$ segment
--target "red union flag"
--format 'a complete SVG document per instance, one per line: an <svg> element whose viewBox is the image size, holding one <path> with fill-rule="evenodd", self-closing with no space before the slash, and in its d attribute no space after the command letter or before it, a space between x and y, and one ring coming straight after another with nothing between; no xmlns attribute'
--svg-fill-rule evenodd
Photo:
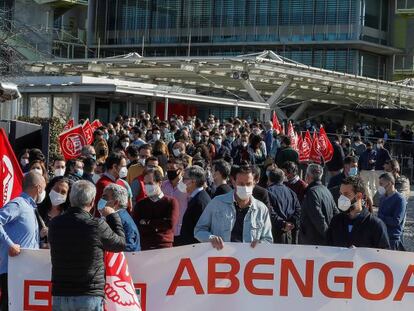
<svg viewBox="0 0 414 311"><path fill-rule="evenodd" d="M320 151L319 140L316 131L313 133L313 137L312 146L310 152L310 161L315 162L313 163L321 164L321 156Z"/></svg>
<svg viewBox="0 0 414 311"><path fill-rule="evenodd" d="M297 141L297 135L294 130L294 128L292 122L289 121L288 126L287 136L291 139L291 147L296 150L298 150Z"/></svg>
<svg viewBox="0 0 414 311"><path fill-rule="evenodd" d="M21 193L22 189L22 183L23 175L18 161L17 160L13 150L10 145L5 130L1 128L0 131L0 181L1 192L0 209L8 202L16 197Z"/></svg>
<svg viewBox="0 0 414 311"><path fill-rule="evenodd" d="M319 143L321 156L323 157L325 162L330 162L328 161L332 160L334 149L333 151L333 147L323 127L320 128L319 139Z"/></svg>
<svg viewBox="0 0 414 311"><path fill-rule="evenodd" d="M273 125L273 129L275 130L277 134L280 134L282 131L282 126L280 124L275 111L273 113L272 121Z"/></svg>
<svg viewBox="0 0 414 311"><path fill-rule="evenodd" d="M91 125L93 132L97 129L102 126L102 124L99 119L95 119L91 124Z"/></svg>
<svg viewBox="0 0 414 311"><path fill-rule="evenodd" d="M88 118L83 124L82 128L83 130L84 135L86 142L87 146L88 145L92 144L93 140L93 129L90 123Z"/></svg>
<svg viewBox="0 0 414 311"><path fill-rule="evenodd" d="M82 124L72 128L64 132L59 135L59 141L62 152L66 160L72 159L76 158L80 156L82 147L87 145L84 135Z"/></svg>
<svg viewBox="0 0 414 311"><path fill-rule="evenodd" d="M302 135L299 136L299 140L300 139L298 144L299 148L299 161L302 162L308 162L310 157L310 154L312 146L312 141L309 130L308 130L305 135L303 139L302 140Z"/></svg>
<svg viewBox="0 0 414 311"><path fill-rule="evenodd" d="M74 118L70 119L64 127L64 131L74 127L74 119L72 119Z"/></svg>
<svg viewBox="0 0 414 311"><path fill-rule="evenodd" d="M104 288L106 301L105 310L108 311L140 311L142 310L135 291L135 287L131 276L129 272L127 261L124 253L118 253L106 252L105 255L106 283Z"/></svg>

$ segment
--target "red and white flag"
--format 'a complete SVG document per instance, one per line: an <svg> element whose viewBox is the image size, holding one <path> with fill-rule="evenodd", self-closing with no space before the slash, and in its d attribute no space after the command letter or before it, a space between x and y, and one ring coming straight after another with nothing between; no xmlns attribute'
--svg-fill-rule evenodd
<svg viewBox="0 0 414 311"><path fill-rule="evenodd" d="M288 126L287 136L291 139L291 147L296 150L298 150L297 141L297 135L294 130L294 128L292 122L289 121Z"/></svg>
<svg viewBox="0 0 414 311"><path fill-rule="evenodd" d="M1 191L0 208L2 208L5 204L19 195L22 191L22 183L23 175L18 161L13 150L10 145L8 138L4 129L0 128L0 185Z"/></svg>
<svg viewBox="0 0 414 311"><path fill-rule="evenodd" d="M106 252L105 255L106 282L104 290L106 303L105 307L105 311L142 311L141 306L137 296L132 278L130 274L126 258L124 253L118 253Z"/></svg>
<svg viewBox="0 0 414 311"><path fill-rule="evenodd" d="M320 152L319 141L316 131L313 133L312 148L311 146L310 157L310 161L312 161L314 163L321 164L321 156Z"/></svg>
<svg viewBox="0 0 414 311"><path fill-rule="evenodd" d="M86 140L86 144L89 145L93 143L93 132L94 132L92 127L89 121L89 119L88 119L83 123L82 127L85 139Z"/></svg>
<svg viewBox="0 0 414 311"><path fill-rule="evenodd" d="M273 122L273 128L276 132L277 134L281 134L282 132L282 127L279 122L278 118L275 111L273 111L272 124Z"/></svg>
<svg viewBox="0 0 414 311"><path fill-rule="evenodd" d="M73 118L69 120L64 127L64 131L68 130L69 129L74 127L74 120Z"/></svg>
<svg viewBox="0 0 414 311"><path fill-rule="evenodd" d="M334 150L332 145L323 127L321 125L319 136L319 148L321 155L324 159L325 162L330 162L328 161L332 160Z"/></svg>
<svg viewBox="0 0 414 311"><path fill-rule="evenodd" d="M310 156L312 145L312 141L311 136L309 130L308 129L303 139L302 138L300 134L299 153L299 161L302 162L308 162L310 158Z"/></svg>
<svg viewBox="0 0 414 311"><path fill-rule="evenodd" d="M62 132L59 136L59 142L61 149L62 153L66 160L77 158L81 155L81 150L83 146L87 145L84 135L84 132L81 124L77 126L72 128L66 131Z"/></svg>
<svg viewBox="0 0 414 311"><path fill-rule="evenodd" d="M93 132L100 127L103 126L99 119L95 119L91 124L91 125Z"/></svg>

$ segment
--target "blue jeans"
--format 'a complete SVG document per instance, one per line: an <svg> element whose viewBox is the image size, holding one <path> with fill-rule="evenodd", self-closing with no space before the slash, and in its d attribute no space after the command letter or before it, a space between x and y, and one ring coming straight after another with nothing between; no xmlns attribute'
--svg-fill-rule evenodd
<svg viewBox="0 0 414 311"><path fill-rule="evenodd" d="M104 298L97 296L52 296L52 310L55 311L103 311Z"/></svg>

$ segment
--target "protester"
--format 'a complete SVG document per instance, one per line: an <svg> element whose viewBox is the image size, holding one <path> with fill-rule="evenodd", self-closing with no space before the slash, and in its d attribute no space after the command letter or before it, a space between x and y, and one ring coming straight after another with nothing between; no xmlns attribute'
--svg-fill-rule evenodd
<svg viewBox="0 0 414 311"><path fill-rule="evenodd" d="M253 173L250 167L243 166L239 168L234 178L233 185L235 190L223 195L215 197L207 206L201 216L194 230L196 239L201 242L211 242L212 246L220 251L224 246L224 242L237 242L250 243L253 248L259 243L272 243L273 241L271 230L272 230L268 207L253 197L254 178Z"/></svg>
<svg viewBox="0 0 414 311"><path fill-rule="evenodd" d="M84 173L83 169L84 165L81 159L71 159L66 162L66 169L65 174L64 176L72 183L76 182L77 181L82 180L83 173Z"/></svg>
<svg viewBox="0 0 414 311"><path fill-rule="evenodd" d="M20 153L17 158L19 162L20 166L22 170L29 164L29 151L30 151L27 147L20 152Z"/></svg>
<svg viewBox="0 0 414 311"><path fill-rule="evenodd" d="M81 157L87 158L91 158L95 160L97 159L96 156L96 152L94 147L90 145L86 145L82 147L81 153Z"/></svg>
<svg viewBox="0 0 414 311"><path fill-rule="evenodd" d="M377 187L376 183L375 166L377 154L373 147L372 142L367 142L366 146L366 150L360 155L358 162L358 168L360 172L360 175L365 187L368 191L368 195L372 197L375 195Z"/></svg>
<svg viewBox="0 0 414 311"><path fill-rule="evenodd" d="M270 205L269 197L267 189L259 185L259 183L261 175L261 169L256 165L252 165L251 167L254 178L254 180L253 197L258 200L265 204L268 208ZM234 167L233 171L232 169L231 175L233 179L233 184L237 173L239 169L238 167Z"/></svg>
<svg viewBox="0 0 414 311"><path fill-rule="evenodd" d="M285 177L284 173L281 169L275 168L270 170L268 176L268 189L267 187L270 202L271 210L270 214L272 223L272 230L274 243L289 244L297 244L296 234L293 234L293 230L299 227L300 221L300 211L301 207L297 197L293 190L292 190L283 184Z"/></svg>
<svg viewBox="0 0 414 311"><path fill-rule="evenodd" d="M330 189L335 187L339 187L342 183L342 182L346 177L353 176L357 176L358 174L358 159L354 156L348 156L344 159L343 166L343 171L330 179L327 187Z"/></svg>
<svg viewBox="0 0 414 311"><path fill-rule="evenodd" d="M359 158L366 149L366 145L362 142L361 137L362 136L358 135L354 138L354 140L351 146L355 151L355 155Z"/></svg>
<svg viewBox="0 0 414 311"><path fill-rule="evenodd" d="M385 172L389 172L390 173L394 176L395 180L395 187L398 192L403 195L406 201L410 198L411 194L410 182L408 178L403 175L401 175L401 171L400 166L397 160L389 160L385 162L384 167Z"/></svg>
<svg viewBox="0 0 414 311"><path fill-rule="evenodd" d="M139 148L139 154L138 163L130 166L127 173L127 177L126 179L129 184L130 184L137 178L143 174L145 168L145 164L147 159L152 156L152 146L149 144L142 144Z"/></svg>
<svg viewBox="0 0 414 311"><path fill-rule="evenodd" d="M291 145L292 143L290 137L286 136L284 136L281 141L281 147L278 151L276 155L275 162L278 167L282 167L285 162L289 161L293 162L297 164L299 163L299 155L297 151L293 149Z"/></svg>
<svg viewBox="0 0 414 311"><path fill-rule="evenodd" d="M8 256L13 257L17 256L21 253L21 248L35 249L39 249L39 233L38 224L35 212L37 205L45 199L46 193L46 182L42 175L33 171L26 174L23 179L22 184L23 192L16 198L7 203L4 207L0 209L0 288L1 292L0 301L0 309L8 311Z"/></svg>
<svg viewBox="0 0 414 311"><path fill-rule="evenodd" d="M395 177L390 173L385 173L380 176L378 192L381 196L378 213L378 217L384 222L387 228L391 249L403 251L405 249L402 242L402 237L404 228L406 213L406 200L395 188Z"/></svg>
<svg viewBox="0 0 414 311"><path fill-rule="evenodd" d="M47 183L49 179L48 177L48 173L45 165L43 161L39 160L35 160L29 163L29 171L34 171L42 175L45 179L46 183Z"/></svg>
<svg viewBox="0 0 414 311"><path fill-rule="evenodd" d="M227 182L229 179L231 171L231 165L227 162L225 160L221 159L214 162L213 163L213 171L214 189L212 197L216 197L216 196L225 194L233 190L231 187Z"/></svg>
<svg viewBox="0 0 414 311"><path fill-rule="evenodd" d="M376 146L376 152L375 171L376 177L375 181L376 185L376 189L378 189L379 185L379 180L380 176L384 173L384 166L387 161L391 160L391 158L390 154L388 150L384 148L384 139L378 139Z"/></svg>
<svg viewBox="0 0 414 311"><path fill-rule="evenodd" d="M343 149L341 145L341 140L343 139L339 136L335 136L332 144L333 150L333 154L332 159L328 162L326 164L328 171L329 175L329 179L339 174L343 168L343 162L345 157Z"/></svg>
<svg viewBox="0 0 414 311"><path fill-rule="evenodd" d="M105 277L104 256L104 251L119 252L125 250L125 236L120 217L113 208L105 204L98 204L100 213L104 218L94 218L90 213L94 206L96 191L95 186L87 181L78 181L73 184L70 194L70 207L67 212L53 219L50 224L48 237L51 251L52 273L52 299L53 311L103 310Z"/></svg>
<svg viewBox="0 0 414 311"><path fill-rule="evenodd" d="M233 161L231 157L230 149L224 145L223 144L223 135L220 133L215 133L214 136L214 140L215 152L214 156L212 160L214 161L222 159L227 162L231 164Z"/></svg>
<svg viewBox="0 0 414 311"><path fill-rule="evenodd" d="M364 199L366 190L360 177L356 176L349 176L342 180L340 188L341 195L338 201L338 207L341 212L332 218L327 233L327 245L341 247L362 247L388 249L390 246L386 226L382 221L371 213L367 207Z"/></svg>
<svg viewBox="0 0 414 311"><path fill-rule="evenodd" d="M285 185L294 191L300 203L302 203L304 198L306 189L308 185L307 186L306 182L301 179L298 174L298 167L296 163L291 161L286 161L282 166L281 168L283 171L286 177L285 182L284 180Z"/></svg>
<svg viewBox="0 0 414 311"><path fill-rule="evenodd" d="M194 229L200 217L208 203L211 201L210 197L204 188L206 184L206 174L204 169L195 165L185 169L183 179L184 186L183 187L188 195L188 203L187 208L184 214L180 234L180 241L178 241L178 245L185 245L194 243L198 243L194 236Z"/></svg>
<svg viewBox="0 0 414 311"><path fill-rule="evenodd" d="M65 160L63 156L58 156L53 160L52 169L53 177L60 177L65 175L66 168L66 164Z"/></svg>
<svg viewBox="0 0 414 311"><path fill-rule="evenodd" d="M326 233L332 218L338 213L337 207L332 196L327 187L322 184L323 168L317 164L310 164L307 168L305 181L309 184L302 204L300 225L299 244L314 245L326 245Z"/></svg>

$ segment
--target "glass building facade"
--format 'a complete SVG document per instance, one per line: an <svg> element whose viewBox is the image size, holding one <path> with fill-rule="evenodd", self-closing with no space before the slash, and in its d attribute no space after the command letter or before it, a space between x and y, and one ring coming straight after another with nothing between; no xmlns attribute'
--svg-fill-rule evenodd
<svg viewBox="0 0 414 311"><path fill-rule="evenodd" d="M89 46L98 47L100 56L108 56L135 51L147 56L220 55L240 55L270 49L293 60L317 67L355 74L361 74L377 78L385 78L386 64L386 53L381 53L381 47L388 47L388 26L392 4L387 0L98 0L91 0L89 4L90 16ZM374 44L378 52L358 47L358 42ZM351 47L348 42L354 43Z"/></svg>

